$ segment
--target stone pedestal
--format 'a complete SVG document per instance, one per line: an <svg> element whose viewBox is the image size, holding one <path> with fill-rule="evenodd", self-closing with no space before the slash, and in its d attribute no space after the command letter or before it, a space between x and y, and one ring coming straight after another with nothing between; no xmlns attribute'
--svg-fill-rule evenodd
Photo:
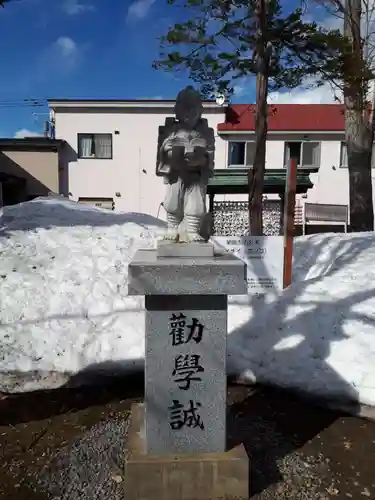
<svg viewBox="0 0 375 500"><path fill-rule="evenodd" d="M211 451L216 452L224 451L226 443L225 417L226 411L226 337L222 334L227 331L226 297L221 295L185 295L183 296L146 296L146 343L145 397L146 407L146 451L151 454L183 453L184 452L195 453Z"/></svg>
<svg viewBox="0 0 375 500"><path fill-rule="evenodd" d="M202 460L198 455L222 453L226 456L226 348L227 326L227 295L247 294L246 267L243 261L228 253L216 253L205 245L202 257L190 257L197 253L197 246L175 244L152 250L141 250L137 252L129 266L129 295L145 295L146 317L145 396L145 418L144 453L151 460L151 456L164 457L167 462L173 454L197 454L194 460L198 471ZM218 468L215 464L211 472L217 480ZM190 496L175 496L175 500Z"/></svg>
<svg viewBox="0 0 375 500"><path fill-rule="evenodd" d="M230 253L216 251L214 257L210 258L201 257L191 258L183 256L158 257L156 249L138 250L128 268L128 295L243 295L247 295L246 266L244 262ZM150 334L146 331L146 337Z"/></svg>
<svg viewBox="0 0 375 500"><path fill-rule="evenodd" d="M124 496L126 500L243 500L249 500L249 460L243 445L240 445L233 449L224 453L182 454L174 454L159 456L145 454L144 421L144 408L142 404L135 404L132 408L127 447L128 451L125 464Z"/></svg>
<svg viewBox="0 0 375 500"><path fill-rule="evenodd" d="M160 258L172 257L191 258L214 258L214 246L210 243L195 242L187 243L178 243L167 241L159 241L157 248L157 257Z"/></svg>

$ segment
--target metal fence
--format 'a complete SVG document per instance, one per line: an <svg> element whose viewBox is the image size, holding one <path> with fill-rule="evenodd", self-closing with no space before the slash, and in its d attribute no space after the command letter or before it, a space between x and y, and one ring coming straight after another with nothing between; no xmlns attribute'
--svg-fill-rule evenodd
<svg viewBox="0 0 375 500"><path fill-rule="evenodd" d="M303 219L302 223L303 229L303 234L305 234L306 226L308 223L315 222L323 222L327 223L335 222L343 224L345 233L347 232L348 228L348 224L349 212L348 205L323 204L311 203L305 203L303 207Z"/></svg>
<svg viewBox="0 0 375 500"><path fill-rule="evenodd" d="M219 201L214 202L213 219L213 228L214 234L226 236L228 235L241 236L248 234L248 203L240 201ZM344 224L344 231L347 232L348 228L348 224L349 210L347 205L304 203L300 199L296 199L294 226L302 226L302 233L306 235L306 225L313 222L331 223L335 222ZM265 235L280 235L282 230L281 219L281 201L277 200L265 200L263 203L263 223Z"/></svg>
<svg viewBox="0 0 375 500"><path fill-rule="evenodd" d="M248 202L234 201L216 201L213 207L213 231L215 235L230 236L243 236L248 234L249 225L248 220ZM263 203L263 226L265 235L279 235L281 230L281 202L278 200L265 200Z"/></svg>

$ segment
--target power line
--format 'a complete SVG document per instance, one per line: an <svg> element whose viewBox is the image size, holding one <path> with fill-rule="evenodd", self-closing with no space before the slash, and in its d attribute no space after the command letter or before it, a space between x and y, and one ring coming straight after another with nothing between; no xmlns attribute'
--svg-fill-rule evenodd
<svg viewBox="0 0 375 500"><path fill-rule="evenodd" d="M0 99L0 103L29 103L47 101L47 99L45 98L24 98L22 99Z"/></svg>
<svg viewBox="0 0 375 500"><path fill-rule="evenodd" d="M26 105L0 105L0 109L24 109L41 108L45 106L41 104L39 105L32 105L34 106Z"/></svg>
<svg viewBox="0 0 375 500"><path fill-rule="evenodd" d="M5 108L26 107L24 108L31 107L40 107L47 106L47 100L45 99L28 98L26 99L0 100L0 108Z"/></svg>

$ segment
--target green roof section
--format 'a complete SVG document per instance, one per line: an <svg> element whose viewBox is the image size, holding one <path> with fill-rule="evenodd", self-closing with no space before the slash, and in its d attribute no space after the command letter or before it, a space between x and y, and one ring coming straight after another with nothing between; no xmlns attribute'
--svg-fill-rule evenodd
<svg viewBox="0 0 375 500"><path fill-rule="evenodd" d="M224 169L215 169L213 177L209 180L208 189L208 194L242 194L248 192L248 168L226 168ZM286 169L266 169L264 183L264 193L269 194L273 193L282 195L285 191L285 186L287 173ZM313 184L310 178L310 174L319 172L319 166L312 168L308 168L298 169L297 176L297 187L296 192L300 194L306 193L308 189L312 188Z"/></svg>

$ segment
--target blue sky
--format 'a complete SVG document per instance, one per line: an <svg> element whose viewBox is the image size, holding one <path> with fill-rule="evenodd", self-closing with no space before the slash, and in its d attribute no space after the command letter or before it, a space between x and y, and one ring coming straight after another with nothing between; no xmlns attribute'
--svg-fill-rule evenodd
<svg viewBox="0 0 375 500"><path fill-rule="evenodd" d="M0 137L11 137L24 129L36 133L42 130L48 107L36 108L22 103L24 99L69 98L98 98L149 99L158 98L173 99L187 81L184 77L153 70L151 66L153 60L157 58L159 47L158 36L166 33L169 25L176 20L176 10L168 5L166 0L11 0L0 12L0 30L2 37L0 93ZM253 81L239 88L235 100L249 102L253 100Z"/></svg>

